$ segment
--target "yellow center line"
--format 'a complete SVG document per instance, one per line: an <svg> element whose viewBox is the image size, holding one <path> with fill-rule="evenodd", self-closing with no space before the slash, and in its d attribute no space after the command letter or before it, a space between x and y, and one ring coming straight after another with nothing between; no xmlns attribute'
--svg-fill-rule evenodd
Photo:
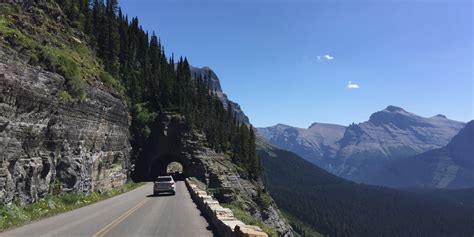
<svg viewBox="0 0 474 237"><path fill-rule="evenodd" d="M124 213L116 219L101 229L96 233L92 236L95 237L101 237L108 233L108 232L119 224L134 212L142 206L149 200L147 199L145 199L126 212Z"/></svg>

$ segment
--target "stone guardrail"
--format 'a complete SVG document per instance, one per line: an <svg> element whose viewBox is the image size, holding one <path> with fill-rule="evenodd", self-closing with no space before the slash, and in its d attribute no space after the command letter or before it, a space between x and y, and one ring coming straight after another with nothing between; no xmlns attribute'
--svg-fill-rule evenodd
<svg viewBox="0 0 474 237"><path fill-rule="evenodd" d="M242 222L234 217L232 210L222 207L217 200L216 200L205 191L199 188L191 179L187 178L185 183L190 193L193 200L206 218L215 229L218 235L224 237L269 237L260 227L251 225L247 225Z"/></svg>

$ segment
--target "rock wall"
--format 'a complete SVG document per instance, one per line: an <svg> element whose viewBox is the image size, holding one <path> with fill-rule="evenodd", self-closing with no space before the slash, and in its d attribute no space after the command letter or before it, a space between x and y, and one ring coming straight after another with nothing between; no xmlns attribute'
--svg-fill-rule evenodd
<svg viewBox="0 0 474 237"><path fill-rule="evenodd" d="M128 115L124 104L121 99L114 96L97 81L87 86L87 99L81 102L60 102L56 93L64 87L65 79L59 75L45 71L38 67L32 67L23 61L11 51L0 46L0 203L8 203L18 201L23 203L36 201L53 189L78 192L104 191L126 183L128 170L130 147L128 135Z"/></svg>
<svg viewBox="0 0 474 237"><path fill-rule="evenodd" d="M257 237L269 237L260 227L252 225L247 225L235 217L231 209L222 207L217 200L216 200L205 191L201 189L196 181L191 178L186 178L185 182L192 198L208 221L215 229L219 236L228 237L244 237L248 236Z"/></svg>

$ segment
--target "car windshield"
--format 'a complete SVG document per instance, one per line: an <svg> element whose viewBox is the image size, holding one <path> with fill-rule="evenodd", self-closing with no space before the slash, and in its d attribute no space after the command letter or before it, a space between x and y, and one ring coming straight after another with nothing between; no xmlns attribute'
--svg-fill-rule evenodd
<svg viewBox="0 0 474 237"><path fill-rule="evenodd" d="M161 177L157 179L157 182L168 182L172 181L171 177Z"/></svg>

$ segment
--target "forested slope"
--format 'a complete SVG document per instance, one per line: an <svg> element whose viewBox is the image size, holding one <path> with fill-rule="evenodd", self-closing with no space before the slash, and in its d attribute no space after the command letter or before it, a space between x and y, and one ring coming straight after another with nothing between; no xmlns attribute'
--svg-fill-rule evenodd
<svg viewBox="0 0 474 237"><path fill-rule="evenodd" d="M259 144L259 154L262 159L266 183L270 193L281 209L311 226L320 233L331 236L471 236L474 232L474 207L420 193L406 192L382 187L359 184L345 180L329 173L297 156L296 154L269 146Z"/></svg>

